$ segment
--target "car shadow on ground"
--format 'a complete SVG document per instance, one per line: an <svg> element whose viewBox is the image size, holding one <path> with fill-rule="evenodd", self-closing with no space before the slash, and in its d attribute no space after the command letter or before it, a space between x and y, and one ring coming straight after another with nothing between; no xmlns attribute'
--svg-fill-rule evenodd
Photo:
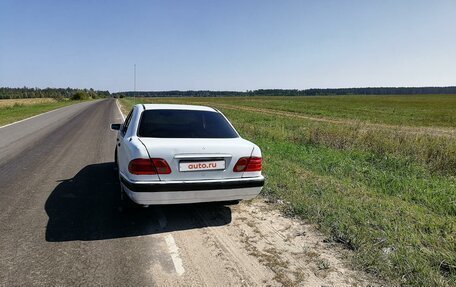
<svg viewBox="0 0 456 287"><path fill-rule="evenodd" d="M178 230L184 230L214 226L222 226L231 222L231 208L218 204L198 204L184 205L152 206L148 208L138 207L131 207L121 211L120 206L119 184L113 163L101 163L86 166L76 174L73 178L60 181L59 185L52 191L45 204L45 209L49 218L46 230L46 241L55 242L72 241L76 240L85 241L111 239L154 234Z"/></svg>

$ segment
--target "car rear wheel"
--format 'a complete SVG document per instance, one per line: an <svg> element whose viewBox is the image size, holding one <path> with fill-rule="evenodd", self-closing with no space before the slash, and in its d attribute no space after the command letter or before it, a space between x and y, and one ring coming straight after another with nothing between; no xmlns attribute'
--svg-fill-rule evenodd
<svg viewBox="0 0 456 287"><path fill-rule="evenodd" d="M230 201L225 201L219 202L223 205L236 205L240 203L240 200L232 200Z"/></svg>
<svg viewBox="0 0 456 287"><path fill-rule="evenodd" d="M119 204L119 208L118 208L120 212L124 212L128 210L133 210L138 208L142 205L140 205L136 203L129 197L124 188L124 187L120 181L120 173L119 176L119 188L120 192L119 196L120 196Z"/></svg>
<svg viewBox="0 0 456 287"><path fill-rule="evenodd" d="M121 183L120 186L120 194L119 209L118 207L119 212L123 212L136 208L137 206L129 197L124 190L124 189Z"/></svg>
<svg viewBox="0 0 456 287"><path fill-rule="evenodd" d="M118 170L118 157L117 152L117 148L116 146L114 153L114 164L115 162L114 169L117 170Z"/></svg>

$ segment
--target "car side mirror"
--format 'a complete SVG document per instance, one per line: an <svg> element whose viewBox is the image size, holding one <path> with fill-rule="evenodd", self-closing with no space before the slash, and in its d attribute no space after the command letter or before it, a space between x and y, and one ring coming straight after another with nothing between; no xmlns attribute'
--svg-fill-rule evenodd
<svg viewBox="0 0 456 287"><path fill-rule="evenodd" d="M121 124L111 124L110 128L112 129L110 130L116 131L120 130Z"/></svg>

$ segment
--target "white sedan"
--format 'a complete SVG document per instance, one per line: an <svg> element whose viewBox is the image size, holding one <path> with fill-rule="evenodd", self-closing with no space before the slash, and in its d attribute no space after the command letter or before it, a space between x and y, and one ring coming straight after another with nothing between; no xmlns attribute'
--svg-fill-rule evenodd
<svg viewBox="0 0 456 287"><path fill-rule="evenodd" d="M191 203L225 201L237 202L244 199L251 199L259 194L264 184L264 178L261 173L262 161L260 148L251 142L241 138L229 121L220 111L210 107L189 105L139 104L134 106L123 124L112 124L110 129L117 130L116 163L118 167L122 196L127 195L133 202L143 205Z"/></svg>

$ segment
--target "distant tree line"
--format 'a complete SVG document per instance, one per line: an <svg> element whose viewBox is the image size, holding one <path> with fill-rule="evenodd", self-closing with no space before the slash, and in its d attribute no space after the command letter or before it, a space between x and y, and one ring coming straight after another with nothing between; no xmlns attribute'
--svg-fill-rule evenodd
<svg viewBox="0 0 456 287"><path fill-rule="evenodd" d="M192 91L194 90L187 91L183 91L173 90L171 91L139 91L135 92L131 91L115 93L113 93L113 96L122 97L131 97L135 96L150 97L212 97L233 96L241 96L245 95L245 92L233 91L212 91L206 90Z"/></svg>
<svg viewBox="0 0 456 287"><path fill-rule="evenodd" d="M137 91L136 92L130 91L114 93L112 95L116 97L131 97L135 96L140 97L211 97L234 96L318 96L341 95L406 95L429 94L456 94L456 86L452 86L450 87L378 87L356 88L317 89L307 89L303 90L293 89L267 89L251 90L243 92L239 91L211 91L207 90L193 91Z"/></svg>
<svg viewBox="0 0 456 287"><path fill-rule="evenodd" d="M63 98L91 98L110 97L110 91L99 91L91 89L83 89L61 88L47 88L43 89L35 88L29 88L25 87L21 88L16 88L0 87L0 99L9 99L32 98L54 98L58 99Z"/></svg>
<svg viewBox="0 0 456 287"><path fill-rule="evenodd" d="M131 91L121 92L111 94L109 91L102 91L90 89L56 88L47 88L43 89L35 88L16 88L0 87L0 99L33 98L80 98L94 98L114 96L117 97L131 97L135 96L140 97L213 97L236 96L318 96L341 95L406 95L429 94L456 94L456 85L449 87L385 87L351 88L323 89L307 89L303 90L293 89L263 89L243 91L214 91L206 90L192 91L194 90L184 91L173 90L171 91L139 91L135 92Z"/></svg>

